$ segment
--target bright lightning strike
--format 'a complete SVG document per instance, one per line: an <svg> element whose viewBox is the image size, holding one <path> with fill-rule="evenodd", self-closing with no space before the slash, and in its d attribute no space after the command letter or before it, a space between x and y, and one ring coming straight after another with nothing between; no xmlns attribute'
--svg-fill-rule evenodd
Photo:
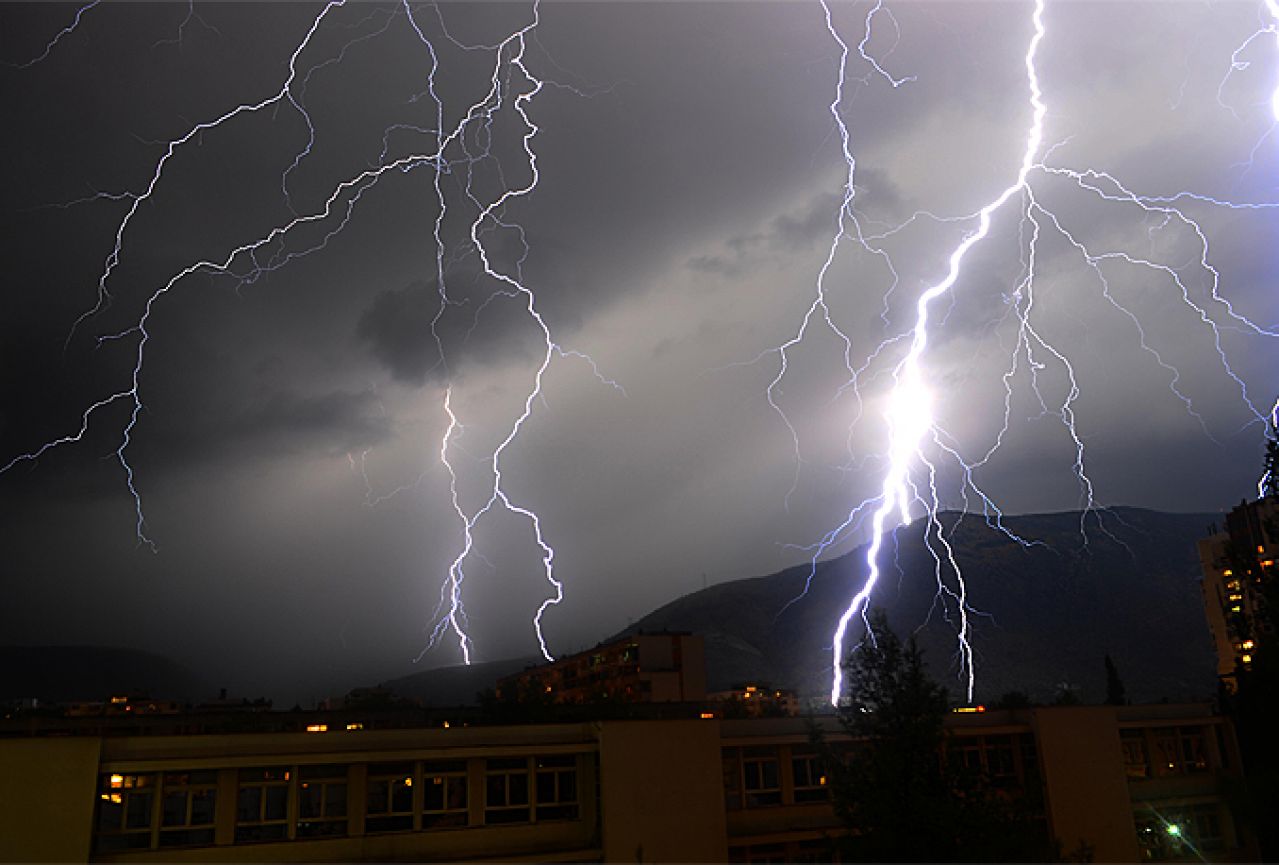
<svg viewBox="0 0 1279 865"><path fill-rule="evenodd" d="M951 254L946 278L922 292L916 304L916 319L907 356L896 366L886 417L889 433L888 468L880 491L879 502L871 518L871 540L866 557L869 576L840 618L833 639L833 680L830 700L837 705L842 695L846 635L852 618L864 610L879 580L879 551L889 517L895 510L901 523L910 523L910 505L917 497L909 475L917 461L929 464L921 449L925 436L935 427L922 362L927 345L930 305L951 288L959 277L962 265L969 250L989 233L992 214L1024 187L1041 145L1046 107L1042 99L1035 64L1035 54L1044 35L1042 0L1036 0L1033 17L1034 32L1024 59L1033 115L1017 179L978 212L979 225ZM971 698L972 682L971 650L967 641L967 610L963 602L959 606L961 621L959 636L968 674L968 692Z"/></svg>
<svg viewBox="0 0 1279 865"><path fill-rule="evenodd" d="M1273 426L1276 408L1264 414L1253 401L1244 378L1235 369L1222 341L1226 328L1272 339L1279 334L1239 313L1219 289L1220 279L1205 230L1178 202L1197 203L1240 210L1272 208L1271 203L1235 203L1185 191L1163 196L1138 195L1105 170L1063 168L1046 163L1057 146L1042 155L1046 109L1037 66L1039 49L1046 36L1044 0L1035 0L1031 16L1033 31L1023 59L1031 114L1020 165L1014 180L976 213L959 218L917 214L906 223L874 237L864 233L853 206L854 159L849 144L851 135L839 111L847 82L848 45L833 26L829 5L822 3L828 31L841 48L834 114L848 171L837 231L817 279L817 296L796 335L778 348L780 370L767 389L768 401L790 430L797 468L801 460L797 431L772 398L788 371L788 353L803 341L815 315L843 340L850 385L861 404L859 380L872 361L905 341L907 348L891 369L892 382L882 411L888 438L879 493L853 508L846 519L812 547L810 582L820 555L863 525L869 513L870 539L866 552L867 577L838 620L832 640L830 701L839 705L849 630L854 618L865 613L881 577L880 559L885 531L912 523L912 506L921 505L929 520L924 540L935 561L939 600L946 595L957 612L958 661L969 701L973 697L974 677L967 589L960 566L938 518L941 499L937 485L938 466L931 448L953 461L962 474L964 501L970 490L980 498L989 523L1002 530L999 510L974 482L974 471L990 462L1009 429L1013 379L1023 358L1033 395L1046 414L1056 413L1074 446L1073 472L1078 481L1085 519L1095 506L1094 488L1085 468L1085 444L1078 428L1075 405L1082 392L1073 364L1034 324L1036 257L1045 225L1058 233L1077 253L1100 283L1105 301L1133 325L1140 347L1169 375L1168 388L1211 439L1216 439L1180 384L1183 376L1148 340L1140 318L1112 294L1105 268L1122 265L1145 270L1171 281L1185 305L1211 335L1222 370L1237 387L1240 401L1256 420ZM1004 377L1005 405L1003 424L994 442L978 461L967 460L933 414L934 395L927 362L930 330L945 327L945 316L935 322L934 307L958 283L967 254L989 235L994 214L1015 199L1021 200L1021 224L1030 228L1022 261L1024 277L1008 303L1018 324L1014 352ZM950 252L945 278L925 288L916 299L911 329L880 344L861 367L851 362L851 340L830 317L826 279L842 239L851 235L865 251L887 258L876 244L922 217L943 221L976 221L975 225ZM1197 265L1209 284L1207 302L1196 299L1184 267L1119 250L1097 251L1081 240L1043 200L1032 181L1037 177L1067 179L1105 203L1135 207L1142 215L1161 217L1163 227L1181 225L1198 241ZM1050 363L1060 369L1069 387L1056 409L1050 408L1039 388L1039 374ZM866 34L857 47L862 59L895 88L914 78L893 78L867 50L872 20L883 6L877 2L865 19ZM1233 71L1247 67L1238 57L1248 44L1264 34L1279 37L1279 1L1265 0L1273 22L1257 32L1235 52ZM1279 88L1271 98L1272 115L1279 121ZM898 290L896 270L888 264L894 280L887 294ZM943 580L944 569L954 574L954 588ZM882 319L888 324L888 295Z"/></svg>

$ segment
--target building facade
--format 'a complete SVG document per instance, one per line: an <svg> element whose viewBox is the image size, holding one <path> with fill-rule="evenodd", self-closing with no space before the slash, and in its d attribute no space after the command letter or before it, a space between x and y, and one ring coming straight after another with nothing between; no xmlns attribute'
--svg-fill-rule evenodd
<svg viewBox="0 0 1279 865"><path fill-rule="evenodd" d="M1215 644L1218 661L1218 676L1228 689L1235 690L1236 669L1250 667L1253 653L1260 642L1273 638L1264 620L1257 616L1262 600L1260 588L1263 581L1274 578L1275 563L1279 556L1279 501L1270 498L1242 503L1227 514L1224 530L1214 531L1197 543L1203 576L1202 587L1205 613Z"/></svg>
<svg viewBox="0 0 1279 865"><path fill-rule="evenodd" d="M584 705L604 701L628 703L679 702L700 702L707 696L703 637L685 632L663 632L652 634L639 633L505 677L497 685L498 698L516 702L543 701L551 703Z"/></svg>
<svg viewBox="0 0 1279 865"><path fill-rule="evenodd" d="M582 861L719 862L829 861L829 840L842 832L805 718L723 720L692 718L517 726L445 726L411 729L367 729L358 724L312 724L313 732L122 736L25 734L0 737L0 852L6 861L182 862L429 861ZM999 785L1041 801L1045 832L1069 850L1086 845L1097 861L1255 861L1256 850L1228 807L1228 792L1241 773L1231 727L1202 704L1127 707L1058 707L951 715L949 752ZM848 741L833 718L816 719L832 742Z"/></svg>

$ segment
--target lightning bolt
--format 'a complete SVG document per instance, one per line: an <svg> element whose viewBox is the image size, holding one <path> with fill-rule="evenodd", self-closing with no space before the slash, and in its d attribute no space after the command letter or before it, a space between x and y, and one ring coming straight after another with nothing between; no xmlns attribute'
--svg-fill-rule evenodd
<svg viewBox="0 0 1279 865"><path fill-rule="evenodd" d="M85 13L100 4L103 0L90 0L92 1L78 8L71 23L62 28L46 44L42 52L31 59L21 63L8 63L11 67L19 69L26 69L41 63L48 58L62 39L74 33L78 28Z"/></svg>
<svg viewBox="0 0 1279 865"><path fill-rule="evenodd" d="M335 56L304 69L301 61L320 29L347 0L329 0L317 14L290 56L286 79L270 98L240 104L208 120L191 125L183 134L168 141L141 191L98 193L82 201L105 200L129 202L97 282L97 302L73 323L68 339L113 302L109 286L126 250L126 239L137 214L155 197L175 156L205 134L246 116L287 107L303 119L308 137L280 177L280 193L293 217L221 255L192 262L170 276L148 296L140 318L128 329L100 337L98 342L137 339L130 385L88 405L77 430L46 442L0 466L0 475L22 462L34 462L52 449L82 441L98 413L117 404L131 406L115 454L134 504L138 542L157 550L147 531L142 498L128 453L144 405L141 390L152 315L157 302L189 277L198 274L226 275L245 286L323 248L346 227L365 192L384 180L423 167L433 170L435 273L440 304L429 329L446 372L449 358L439 329L446 310L462 304L449 294L448 269L465 250L450 258L443 226L453 206L440 178L465 166L464 199L476 212L468 231L469 251L478 257L484 276L498 286L476 312L500 298L518 298L545 345L520 410L489 457L490 493L481 506L469 511L461 501L458 472L450 452L464 428L453 407L453 384L444 388L443 406L448 422L437 454L448 475L451 505L461 525L461 547L441 583L440 599L422 656L448 634L455 637L463 661L470 664L474 648L462 595L467 560L482 556L476 549L474 530L481 520L499 508L528 521L549 591L532 615L531 625L543 657L552 658L543 629L545 614L564 599L564 586L554 570L555 551L546 538L539 513L507 491L503 460L544 395L544 378L554 358L585 362L600 382L624 393L620 385L603 375L592 358L557 342L521 272L529 251L523 229L502 217L508 205L533 193L540 177L533 141L539 131L529 108L546 83L531 71L525 57L529 38L540 22L540 5L534 0L529 22L491 46L467 46L449 35L441 8L434 6L443 35L463 51L488 51L493 59L486 92L466 109L453 127L445 129L445 104L436 87L441 59L408 0L403 0L399 9L432 60L423 96L434 105L434 128L399 123L385 129L380 163L336 183L320 207L301 212L290 191L290 178L311 153L318 133L306 107L305 91L313 75L323 67L340 64L352 46L386 32L396 15L388 15L378 28L348 41ZM493 122L502 110L514 111L524 129L519 141L530 180L523 185L506 188L486 202L479 199L473 184L475 166L492 158ZM511 271L500 266L490 249L488 236L503 230L516 231L523 250ZM434 147L389 159L391 134L403 129L432 137ZM347 459L364 480L366 504L373 505L413 485L405 484L384 495L375 495L367 473L366 453ZM56 36L34 63L46 58L60 39L74 30L94 1L78 11L75 22ZM384 13L376 10L354 26L358 27ZM485 143L479 151L471 151L470 138ZM306 239L306 230L320 229L319 238ZM179 32L195 17L192 7Z"/></svg>
<svg viewBox="0 0 1279 865"><path fill-rule="evenodd" d="M880 235L864 235L854 214L847 217L862 248L882 254L874 244L921 218L978 223L951 252L945 277L925 289L915 301L913 326L907 333L884 341L856 370L845 357L854 392L861 373L885 351L907 342L905 353L894 365L884 416L889 444L879 493L853 508L846 519L811 547L810 583L820 555L869 521L870 541L866 550L867 578L839 618L832 640L832 704L838 705L843 691L843 673L849 629L855 617L865 614L881 575L879 560L886 529L912 523L911 506L921 504L928 520L924 541L936 564L938 598L948 596L957 612L958 661L971 702L974 684L967 590L961 569L937 515L941 505L932 448L954 462L962 472L961 492L967 511L969 489L979 496L988 522L1003 530L998 509L973 480L973 472L991 461L1009 428L1014 378L1024 357L1032 391L1045 414L1056 413L1074 446L1073 468L1083 504L1080 529L1086 545L1085 521L1095 508L1095 490L1085 468L1085 444L1078 430L1074 405L1082 392L1070 357L1053 345L1034 324L1036 251L1046 226L1066 240L1097 279L1105 301L1132 324L1140 347L1167 373L1169 390L1214 441L1206 421L1181 386L1182 374L1152 345L1138 316L1111 293L1105 266L1143 268L1171 282L1183 303L1209 332L1222 369L1238 390L1240 401L1257 422L1272 427L1279 416L1279 403L1264 414L1251 397L1245 379L1234 367L1222 341L1224 328L1265 338L1279 337L1279 331L1257 324L1240 312L1220 290L1221 276L1212 260L1207 233L1181 202L1241 210L1263 210L1277 206L1271 202L1235 202L1187 191L1157 196L1137 194L1108 172L1047 164L1058 144L1042 155L1046 109L1036 64L1039 47L1046 35L1044 0L1035 0L1032 14L1033 30L1024 59L1031 118L1016 179L973 215L943 218L924 211ZM1005 402L1003 424L990 448L976 461L965 460L958 445L936 420L926 361L930 328L945 325L945 316L934 325L934 307L956 284L969 251L989 235L993 215L1015 198L1021 200L1021 225L1029 228L1023 260L1023 277L1008 303L1017 324L1015 346L1004 378ZM1195 263L1209 285L1205 302L1197 301L1184 268L1116 249L1101 251L1089 248L1043 201L1032 180L1037 177L1066 179L1105 204L1136 208L1143 218L1159 217L1158 231L1176 225L1189 232L1198 247ZM845 232L845 211L851 211L854 161L848 147L849 134L836 109L841 100L848 49L831 23L829 7L823 2L828 30L842 48L836 103L832 106L849 169L838 232L818 279L818 294L796 338L781 346L782 368L767 394L775 411L771 390L786 373L786 352L800 342L814 312L827 310L824 277ZM1068 385L1063 400L1050 409L1037 383L1047 361L1061 369ZM909 79L892 77L865 50L872 18L881 8L878 2L866 18L867 34L858 47L860 55L895 88ZM1279 23L1265 25L1234 52L1232 72L1247 67L1239 57L1249 43L1266 34L1279 38ZM1279 122L1279 87L1270 98L1271 113ZM1279 1L1265 0L1271 18L1279 21ZM956 575L953 589L942 580L945 569ZM798 438L788 421L798 458ZM888 294L881 318L887 325ZM1110 533L1098 516L1098 527L1117 541ZM888 295L897 289L896 270ZM833 321L830 329L843 336Z"/></svg>
<svg viewBox="0 0 1279 865"><path fill-rule="evenodd" d="M1279 402L1266 409L1249 391L1247 375L1227 350L1228 333L1269 340L1279 337L1274 325L1256 324L1221 291L1222 278L1196 208L1256 211L1279 208L1279 202L1230 200L1187 190L1147 194L1113 173L1056 159L1068 141L1044 148L1046 106L1036 65L1045 30L1045 0L1034 0L1024 61L1029 121L1016 174L978 210L958 216L919 211L897 226L874 225L857 209L857 157L848 121L853 64L866 70L860 85L902 88L918 78L890 73L888 53L872 52L872 29L887 23L896 42L902 32L884 0L869 5L860 41L842 37L828 0L819 0L828 34L838 48L838 72L829 112L840 140L841 192L811 300L790 338L755 357L778 359L764 395L789 435L795 471L783 501L789 508L804 462L800 436L780 397L797 347L823 328L840 343L845 384L837 391L856 399L856 416L849 424L849 467L854 468L851 431L867 407L862 388L880 375L890 382L881 413L887 438L877 492L850 509L843 521L809 545L811 582L819 557L855 533L869 531L866 580L844 609L832 638L832 703L840 701L844 658L855 618L863 616L880 579L884 534L921 518L943 612L957 611L958 664L971 700L974 682L969 593L948 529L942 522L941 470L957 470L964 513L978 508L988 524L1024 546L1034 545L1003 526L1001 509L979 486L975 474L995 458L1010 428L1015 381L1025 378L1043 417L1055 417L1069 438L1084 524L1097 505L1076 410L1082 387L1070 358L1040 325L1036 275L1044 236L1056 237L1074 251L1108 307L1131 327L1138 346L1165 375L1168 390L1211 439L1213 432L1167 348L1148 332L1136 309L1111 289L1111 271L1138 269L1159 278L1211 339L1218 361L1254 424L1279 424ZM586 363L599 383L625 393L590 357L559 342L523 267L531 253L526 231L508 214L540 184L534 102L548 86L589 95L536 72L526 57L542 20L539 1L533 0L528 21L490 45L469 45L452 36L439 4L429 21L407 1L365 15L352 29L366 29L324 60L307 65L320 30L334 27L348 0L329 0L319 9L289 57L285 79L262 100L238 103L168 139L141 189L97 193L64 206L90 201L116 201L125 210L97 279L95 303L73 322L67 340L110 305L121 262L133 247L136 217L157 198L179 153L199 145L202 136L250 117L278 111L293 114L306 128L305 140L287 158L277 186L289 217L263 232L186 265L157 283L130 327L97 337L98 342L132 344L131 373L122 385L86 406L73 429L9 460L0 473L82 440L100 415L126 411L114 454L132 498L138 543L156 550L147 528L139 482L128 454L142 416L144 368L156 304L194 275L223 276L244 287L326 247L348 224L368 190L420 169L430 172L435 217L431 234L438 305L424 338L436 343L445 429L438 442L422 446L445 470L459 543L444 574L422 654L447 640L468 664L476 651L463 596L472 560L485 561L476 539L477 528L497 512L515 516L529 529L545 594L529 621L543 657L553 658L544 630L546 615L564 599L565 583L556 573L554 548L535 506L512 493L508 457L546 395L546 375L556 360ZM1003 419L992 442L969 453L936 415L941 388L931 370L930 344L945 327L970 252L989 237L997 213L1015 209L1019 220L1020 274L994 327L1010 326L1014 343L1002 372ZM431 61L422 90L411 99L429 114L385 127L377 161L330 185L322 201L300 201L296 178L305 172L319 134L307 107L307 89L320 69L339 66L351 48L402 24L410 28ZM471 310L471 331L491 304L517 303L541 348L514 410L481 460L483 495L473 504L462 493L467 474L457 456L467 429L444 333L445 319L467 304L450 286L455 266L474 257L489 292ZM890 301L903 290L886 243L921 220L962 226L963 238L949 250L943 276L917 294L905 326L859 358L852 334L832 313L834 267L848 243L870 256L889 274L879 318L891 330ZM1057 185L1146 222L1150 234L1178 232L1195 249L1191 262L1171 262L1116 246L1106 249L1050 206ZM439 83L443 62L436 45L488 57L477 100L464 102L451 127ZM1248 68L1250 47L1271 38L1279 55L1279 0L1262 0L1268 18L1233 53L1217 99L1237 118L1240 112L1224 100L1225 83ZM521 181L509 182L494 149L504 119L515 124ZM364 482L365 502L372 506L424 480L428 472L379 496L367 472L367 452L347 457ZM101 0L92 0L30 62L9 65L25 69L45 61ZM1279 121L1279 82L1269 93L1269 128L1251 150L1249 165ZM448 227L459 212L466 239L450 245ZM1050 368L1065 381L1056 395L1040 382ZM519 252L504 256L494 238L513 238ZM205 25L190 2L176 42L192 19ZM484 181L486 169L499 178L497 191Z"/></svg>

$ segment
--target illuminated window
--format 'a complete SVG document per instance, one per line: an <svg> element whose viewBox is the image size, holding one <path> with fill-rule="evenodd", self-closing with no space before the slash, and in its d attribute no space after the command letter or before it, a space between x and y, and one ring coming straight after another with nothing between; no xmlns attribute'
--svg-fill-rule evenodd
<svg viewBox="0 0 1279 865"><path fill-rule="evenodd" d="M552 820L571 820L579 818L579 809L577 791L577 761L574 755L559 755L536 758L535 778L536 816L537 821Z"/></svg>
<svg viewBox="0 0 1279 865"><path fill-rule="evenodd" d="M217 771L201 771L197 772L167 773L162 776L159 843L160 847L195 846L212 845L214 840L214 817L216 802Z"/></svg>
<svg viewBox="0 0 1279 865"><path fill-rule="evenodd" d="M491 759L486 761L485 780L485 823L489 825L530 821L529 764L527 757Z"/></svg>
<svg viewBox="0 0 1279 865"><path fill-rule="evenodd" d="M423 810L422 825L424 829L466 826L468 822L468 790L467 765L465 761L436 761L424 763L422 780L423 790Z"/></svg>
<svg viewBox="0 0 1279 865"><path fill-rule="evenodd" d="M288 810L289 790L292 770L282 767L239 769L238 777L235 839L236 843L282 840L288 837Z"/></svg>
<svg viewBox="0 0 1279 865"><path fill-rule="evenodd" d="M366 832L372 834L388 832L409 831L413 829L413 803L415 764L410 763L392 763L370 764L368 768L368 779L366 789Z"/></svg>
<svg viewBox="0 0 1279 865"><path fill-rule="evenodd" d="M343 765L317 765L299 767L297 793L298 807L296 833L298 837L317 837L340 836L347 834L347 767Z"/></svg>
<svg viewBox="0 0 1279 865"><path fill-rule="evenodd" d="M96 852L108 852L152 848L152 829L155 819L156 792L157 780L154 774L117 774L100 775L94 847Z"/></svg>
<svg viewBox="0 0 1279 865"><path fill-rule="evenodd" d="M793 748L791 758L794 787L794 802L799 803L826 801L830 796L829 784L818 755L807 749Z"/></svg>

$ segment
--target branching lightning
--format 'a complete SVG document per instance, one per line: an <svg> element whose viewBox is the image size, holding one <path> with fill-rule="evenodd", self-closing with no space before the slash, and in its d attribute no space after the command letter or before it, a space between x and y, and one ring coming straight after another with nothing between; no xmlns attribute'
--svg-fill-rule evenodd
<svg viewBox="0 0 1279 865"><path fill-rule="evenodd" d="M831 105L847 169L835 234L817 276L816 294L795 335L775 349L780 365L765 394L790 435L797 473L785 500L793 496L802 460L798 432L773 396L790 371L789 353L805 339L813 324L820 321L844 342L843 362L859 409L864 403L860 380L870 365L897 352L883 411L887 440L882 480L876 495L855 505L841 523L810 546L810 584L820 556L869 524L865 581L840 616L832 638L830 701L837 705L841 699L849 630L856 615L864 617L881 576L880 558L886 530L911 524L914 505L926 514L924 541L935 562L939 602L944 613L956 611L957 661L969 701L975 688L968 591L961 568L939 517L938 459L951 463L961 474L960 495L967 511L970 492L979 499L986 522L1023 545L1034 544L1007 531L996 503L978 486L973 473L992 461L1010 427L1014 379L1024 367L1032 394L1045 415L1056 414L1074 447L1072 466L1082 503L1081 534L1087 544L1085 521L1096 506L1095 489L1086 469L1086 451L1075 408L1082 391L1073 363L1036 325L1035 294L1037 253L1045 230L1053 231L1071 246L1096 279L1105 302L1131 324L1139 346L1168 375L1168 388L1209 438L1216 439L1181 384L1183 376L1150 341L1139 317L1112 293L1106 270L1110 267L1139 268L1166 279L1211 337L1222 370L1237 388L1239 400L1257 422L1273 424L1277 406L1266 413L1258 407L1223 344L1224 329L1266 338L1279 337L1275 329L1257 324L1241 313L1221 291L1221 276L1212 259L1208 235L1182 203L1243 210L1271 209L1274 202L1231 202L1187 191L1158 196L1137 194L1106 170L1068 168L1048 161L1062 144L1044 150L1046 106L1037 66L1040 45L1047 36L1044 0L1034 0L1031 18L1034 27L1023 59L1031 117L1016 178L975 213L951 218L923 212L878 234L866 234L854 205L854 160L850 131L841 112L848 80L849 47L832 22L830 6L822 2L827 30L840 48L835 98ZM968 253L989 235L994 214L1018 200L1023 239L1022 278L1006 302L1016 321L1016 337L1004 377L1004 420L991 445L976 459L966 458L959 443L941 425L933 410L936 385L930 383L928 352L930 332L945 327L948 314L935 321L937 301L951 292L961 278ZM889 298L899 289L897 271L879 244L921 218L973 225L948 255L945 276L918 294L911 327L880 342L860 365L854 364L852 339L830 315L828 275L846 237L887 263L891 278L880 319L889 326ZM1158 231L1177 226L1193 236L1197 251L1193 265L1171 264L1118 249L1091 249L1037 191L1038 178L1066 180L1110 207L1133 207L1141 218L1158 217ZM886 9L877 1L865 18L865 34L856 48L862 60L895 89L915 77L893 77L867 49L874 17ZM1279 38L1279 2L1265 0L1273 22L1259 29L1233 53L1231 72L1248 68L1240 57L1249 44L1267 34ZM1066 382L1065 394L1052 407L1039 388L1040 372L1052 365ZM1208 286L1206 300L1196 299L1186 268L1195 267ZM1271 97L1271 112L1279 120L1279 91ZM1098 516L1098 528L1110 535Z"/></svg>
<svg viewBox="0 0 1279 865"><path fill-rule="evenodd" d="M977 611L941 513L947 502L942 476L957 477L957 499L1017 544L1035 545L1006 528L1000 508L977 479L1003 446L1012 424L1015 383L1025 381L1033 407L1062 430L1071 452L1067 482L1078 487L1082 533L1091 513L1103 532L1079 408L1083 385L1070 355L1043 324L1044 245L1050 238L1081 264L1088 284L1158 370L1171 396L1210 439L1216 437L1170 347L1155 337L1135 304L1111 288L1115 274L1137 271L1159 284L1212 346L1222 373L1253 425L1279 425L1279 403L1267 405L1230 349L1232 335L1279 340L1275 323L1256 322L1228 296L1202 213L1279 210L1279 201L1236 201L1191 190L1145 191L1113 171L1067 161L1068 139L1046 147L1048 102L1040 76L1049 0L1025 3L1029 24L1024 55L1024 125L1017 128L1021 161L1001 175L1002 188L983 191L981 208L954 216L921 211L893 226L872 221L858 208L858 124L852 110L854 84L899 90L921 80L889 56L904 34L885 0L869 2L858 39L842 34L829 0L818 0L826 30L837 49L837 72L827 109L840 143L840 192L810 296L794 330L748 363L778 360L763 397L784 429L795 469L782 501L790 509L806 461L800 430L782 396L800 346L822 330L839 344L841 388L856 404L848 428L849 463L860 473L878 469L873 492L808 546L811 583L819 558L856 536L867 535L865 580L843 610L832 635L830 700L838 705L844 691L843 662L881 577L886 534L920 521L935 568L938 605L957 633L956 662L970 700L975 676L971 616ZM548 529L532 503L512 493L509 458L546 394L548 372L556 360L583 361L599 383L625 393L589 356L560 343L524 267L532 252L525 230L512 214L540 185L536 99L549 87L589 95L538 73L527 54L539 48L540 0L532 0L527 21L489 44L467 44L453 35L440 5L416 8L407 0L373 10L348 25L349 0L326 0L289 54L286 73L265 98L237 103L159 143L161 152L136 190L101 192L57 207L107 200L124 209L96 280L96 301L71 323L67 343L112 305L126 258L140 245L139 217L169 188L179 154L199 146L204 136L256 116L284 113L305 128L270 189L288 213L277 225L193 260L149 286L140 313L125 329L96 336L99 345L121 343L131 348L128 379L83 408L73 429L9 459L0 474L84 439L103 415L123 417L114 454L132 501L137 542L156 551L143 506L142 482L128 456L144 412L145 363L159 302L194 276L218 276L245 287L325 248L348 225L370 189L422 170L430 175L432 274L438 303L423 339L433 342L438 358L430 372L441 381L443 435L424 447L447 475L449 516L456 538L421 655L446 642L469 664L477 654L465 601L469 565L483 558L480 525L502 512L518 519L531 535L541 600L529 620L542 656L552 660L544 619L566 596ZM407 27L430 64L411 101L418 114L381 129L379 153L308 201L300 179L312 169L324 131L308 109L308 92L320 70L336 70L360 44ZM1005 326L1012 342L1000 371L1004 413L990 442L960 442L939 411L945 386L934 357L977 245L991 242L996 218L1017 221L1020 272L1002 293L1002 312L991 328ZM466 305L472 332L491 305L516 304L539 349L520 386L518 407L500 423L479 463L483 495L469 500L463 454L467 414L445 330L446 319ZM888 274L878 317L884 329L867 351L837 314L838 267L850 246ZM1148 238L1175 236L1190 260L1176 260L1095 239L1052 202L1060 189L1147 228ZM901 323L892 310L907 288L888 249L901 232L926 222L963 232L938 255L940 278L925 280ZM1217 91L1218 103L1238 119L1244 109L1226 99L1229 83L1252 67L1251 52L1268 41L1279 58L1279 0L1261 0L1265 20L1234 49ZM63 56L62 40L108 13L91 0L27 62L5 64L23 71ZM455 50L486 63L470 98L449 105L445 61ZM369 478L367 452L347 454L371 507L422 482L435 467L380 495ZM852 454L852 428L872 412L884 431L882 453ZM1279 87L1267 88L1268 127L1240 164L1246 174L1279 125ZM462 261L478 268L483 297L470 307L453 280ZM323 35L343 26L357 34L319 60ZM893 47L876 52L871 31L888 25ZM212 31L190 3L175 42L193 19ZM497 158L498 145L517 153L518 167ZM873 380L887 380L886 393L870 394Z"/></svg>
<svg viewBox="0 0 1279 865"><path fill-rule="evenodd" d="M445 105L436 88L441 59L408 0L401 0L402 15L430 56L431 64L423 94L434 106L434 128L398 123L384 131L382 161L335 184L320 208L300 213L290 192L290 178L312 152L318 132L306 107L305 90L313 74L322 67L340 64L352 45L380 35L393 25L394 12L375 30L349 40L336 55L304 70L301 61L320 29L347 0L328 0L291 54L286 80L270 98L240 104L164 143L164 151L142 191L94 195L89 199L129 201L97 284L97 302L73 323L68 342L83 325L111 305L109 285L126 251L126 238L137 214L156 196L173 157L208 132L229 125L238 118L287 106L305 123L307 139L280 176L279 191L293 217L221 255L193 262L172 275L147 298L141 317L127 330L99 337L99 342L137 338L135 360L129 386L90 404L82 413L79 429L10 459L0 474L23 462L34 462L54 448L83 441L96 414L118 402L132 407L115 454L134 504L138 543L158 549L147 531L142 497L127 453L144 407L141 391L153 310L158 301L189 277L198 274L229 275L245 286L299 258L320 251L347 225L363 194L383 180L424 167L432 170L436 207L433 236L440 307L431 323L431 337L439 352L438 365L448 372L448 355L438 327L447 308L459 305L448 293L447 273L451 260L443 232L452 205L441 182L442 176L464 166L467 177L463 197L476 213L468 230L469 248L496 287L475 315L496 298L518 298L545 343L520 411L489 458L490 494L480 507L467 511L458 490L459 477L450 453L463 426L452 405L453 385L445 386L443 407L448 421L437 455L449 478L450 504L461 526L462 545L441 583L440 600L423 654L448 634L455 636L462 660L470 664L474 649L462 596L466 562L477 553L474 529L485 516L500 508L527 521L540 554L542 575L551 592L532 615L531 624L543 657L552 658L542 626L546 612L564 598L564 586L554 572L554 551L544 534L541 517L528 505L515 500L504 485L503 459L531 417L535 402L542 398L545 376L554 358L583 360L600 382L624 393L620 385L603 375L592 358L556 342L521 271L529 250L522 228L505 220L502 214L513 201L532 194L540 177L532 143L539 130L530 113L531 103L546 84L528 68L527 42L540 20L538 0L533 0L530 21L493 45L466 46L449 34L441 8L434 7L443 36L464 51L486 51L493 57L486 93L466 109L452 129L445 129ZM492 157L492 124L503 109L515 112L525 129L519 144L530 180L482 202L471 183L476 164ZM510 273L498 264L488 246L488 236L497 229L517 232L523 251ZM432 149L387 159L391 134L402 129L435 139ZM413 485L404 485L385 495L375 495L364 464L367 453L347 458L365 481L367 503L373 505ZM97 0L80 9L73 23L58 34L29 66L46 58L60 39L74 30ZM287 242L311 225L324 229L319 240L290 248ZM472 152L467 138L488 142L480 152Z"/></svg>

